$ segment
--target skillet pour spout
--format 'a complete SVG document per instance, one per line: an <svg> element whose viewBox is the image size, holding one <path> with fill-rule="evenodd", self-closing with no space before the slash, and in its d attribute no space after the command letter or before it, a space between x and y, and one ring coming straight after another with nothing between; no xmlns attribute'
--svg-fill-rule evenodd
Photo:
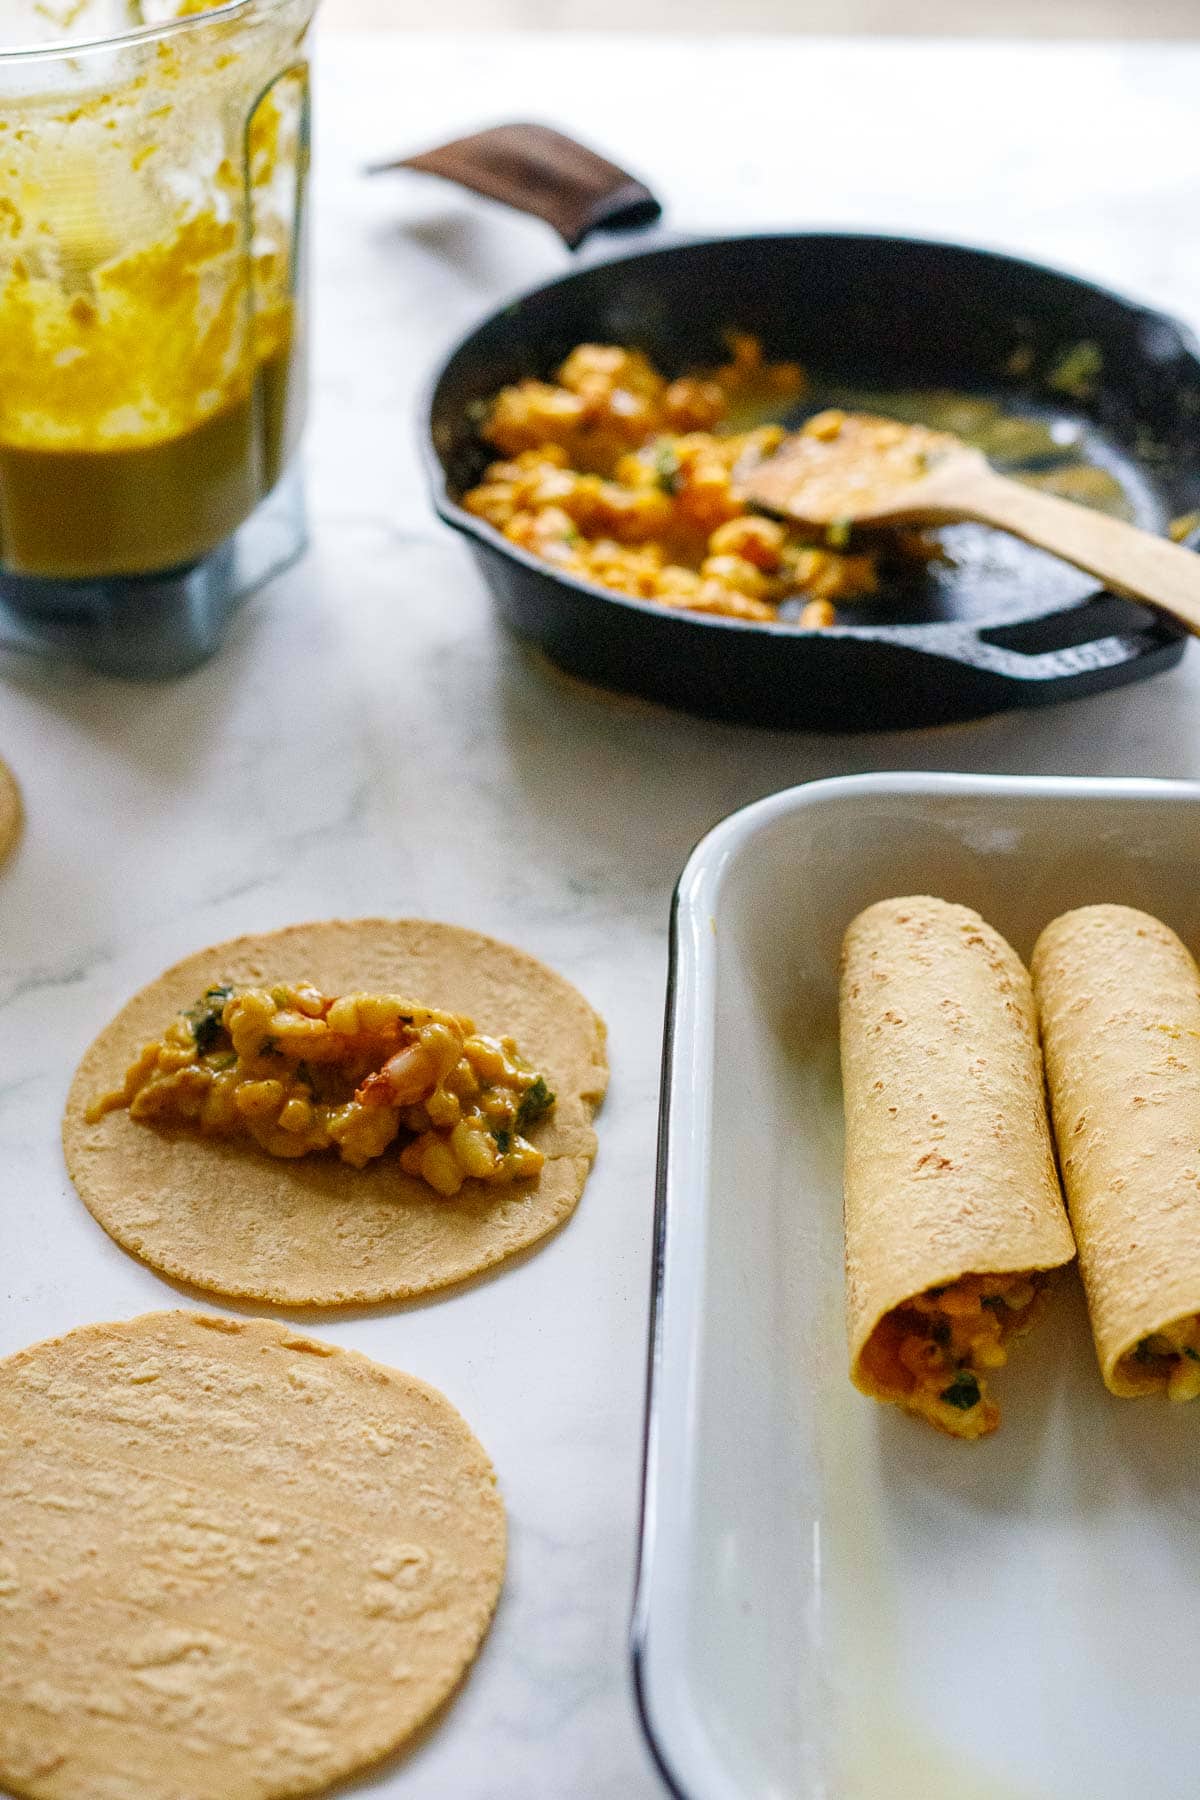
<svg viewBox="0 0 1200 1800"><path fill-rule="evenodd" d="M504 622L572 675L708 717L765 726L838 732L920 727L1088 695L1154 674L1180 661L1187 640L1179 627L1043 553L978 525L953 526L941 534L941 556L885 581L876 595L843 606L833 627L821 630L695 614L603 589L534 557L460 503L495 454L479 437L477 422L500 387L527 377L547 378L580 342L636 347L669 376L723 361L731 330L758 337L768 360L800 362L810 373L812 410L850 394L967 396L993 403L1116 480L1129 518L1153 532L1200 507L1200 445L1191 426L1200 409L1200 346L1178 322L1079 277L990 249L879 234L800 230L683 238L642 230L549 282L513 297L460 340L431 380L424 405L425 462L435 510L468 540ZM635 176L545 127L514 124L388 165L441 175L547 220L573 246L589 234L657 223L660 205Z"/></svg>

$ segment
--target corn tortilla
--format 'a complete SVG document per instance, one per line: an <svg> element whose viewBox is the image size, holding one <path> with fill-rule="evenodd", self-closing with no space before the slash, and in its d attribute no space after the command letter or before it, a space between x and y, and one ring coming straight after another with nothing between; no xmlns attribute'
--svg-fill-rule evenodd
<svg viewBox="0 0 1200 1800"><path fill-rule="evenodd" d="M1200 969L1176 934L1152 916L1122 906L1097 904L1063 915L1044 930L1034 950L1033 969L1059 1153L1102 1378L1112 1393L1129 1397L1163 1385L1121 1364L1143 1338L1200 1309Z"/></svg>
<svg viewBox="0 0 1200 1800"><path fill-rule="evenodd" d="M846 931L841 966L841 1048L846 1130L845 1173L846 1301L852 1379L865 1392L879 1395L862 1368L864 1349L885 1315L931 1288L951 1285L965 1276L1049 1271L1071 1261L1074 1247L1055 1172L1030 978L1016 953L975 911L934 898L918 896L882 901L860 914Z"/></svg>
<svg viewBox="0 0 1200 1800"><path fill-rule="evenodd" d="M312 1794L401 1746L451 1693L479 1649L498 1598L505 1562L504 1512L488 1457L447 1399L420 1381L269 1322L165 1311L120 1323L87 1326L0 1361L0 1785L32 1800L258 1800Z"/></svg>
<svg viewBox="0 0 1200 1800"><path fill-rule="evenodd" d="M476 932L431 922L369 920L307 924L234 940L188 957L134 997L86 1052L72 1083L63 1126L67 1167L84 1202L105 1230L127 1249L165 1274L211 1292L284 1304L324 1306L419 1296L467 1279L536 1244L569 1216L580 1198L597 1145L590 1120L607 1083L603 1024L575 988L532 957ZM304 978L328 993L381 990L470 1015L485 1034L511 1033L557 1095L556 1106L528 1134L548 1159L537 1179L498 1186L469 1180L454 1198L442 1198L386 1154L359 1171L327 1154L286 1163L242 1142L166 1132L133 1122L123 1109L87 1124L84 1110L98 1093L118 1085L137 1050L215 981L263 984Z"/></svg>
<svg viewBox="0 0 1200 1800"><path fill-rule="evenodd" d="M19 788L12 772L4 762L0 760L0 862L5 859L19 838L22 824L23 812Z"/></svg>

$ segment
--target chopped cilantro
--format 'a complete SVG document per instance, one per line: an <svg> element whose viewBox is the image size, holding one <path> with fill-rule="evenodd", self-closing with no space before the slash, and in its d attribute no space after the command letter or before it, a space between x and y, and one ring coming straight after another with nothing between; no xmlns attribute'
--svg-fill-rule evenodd
<svg viewBox="0 0 1200 1800"><path fill-rule="evenodd" d="M939 1397L944 1402L960 1410L970 1410L979 1403L981 1397L977 1377L969 1370L959 1370L948 1387L941 1392Z"/></svg>
<svg viewBox="0 0 1200 1800"><path fill-rule="evenodd" d="M1200 1353L1190 1346L1184 1346L1183 1354L1194 1361L1200 1362Z"/></svg>
<svg viewBox="0 0 1200 1800"><path fill-rule="evenodd" d="M198 1054L204 1055L216 1048L222 1029L222 1016L224 1007L234 991L230 986L215 986L207 989L201 999L184 1014L190 1028Z"/></svg>
<svg viewBox="0 0 1200 1800"><path fill-rule="evenodd" d="M1087 339L1074 344L1061 353L1047 376L1048 387L1077 399L1087 399L1094 393L1104 366L1103 352L1098 344Z"/></svg>
<svg viewBox="0 0 1200 1800"><path fill-rule="evenodd" d="M661 491L672 496L678 493L681 485L681 464L676 448L670 440L664 438L656 445L654 456L655 483Z"/></svg>
<svg viewBox="0 0 1200 1800"><path fill-rule="evenodd" d="M523 1133L527 1127L547 1112L554 1103L556 1096L548 1087L543 1077L539 1075L529 1088L525 1090L518 1107L515 1120L515 1129L517 1133Z"/></svg>
<svg viewBox="0 0 1200 1800"><path fill-rule="evenodd" d="M845 549L849 543L851 532L851 520L842 518L831 521L826 529L825 536L828 547L838 550Z"/></svg>
<svg viewBox="0 0 1200 1800"><path fill-rule="evenodd" d="M491 1134L501 1155L507 1155L512 1146L512 1134L508 1129L501 1127L492 1127Z"/></svg>
<svg viewBox="0 0 1200 1800"><path fill-rule="evenodd" d="M998 1293L991 1295L985 1295L981 1297L981 1305L996 1310L1000 1309L1005 1304L1004 1297Z"/></svg>

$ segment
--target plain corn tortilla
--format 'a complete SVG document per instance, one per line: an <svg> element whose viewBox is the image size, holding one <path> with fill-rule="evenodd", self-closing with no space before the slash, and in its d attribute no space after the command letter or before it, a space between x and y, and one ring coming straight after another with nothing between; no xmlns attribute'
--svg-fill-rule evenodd
<svg viewBox="0 0 1200 1800"><path fill-rule="evenodd" d="M465 1280L531 1247L565 1221L580 1198L597 1145L591 1121L607 1082L603 1024L575 988L535 959L496 940L449 925L416 921L319 922L234 940L188 957L134 997L86 1052L72 1083L63 1126L67 1167L84 1202L105 1230L127 1249L170 1277L212 1292L296 1305L333 1305L419 1296ZM556 1106L529 1134L548 1159L537 1179L494 1187L469 1180L456 1197L444 1198L401 1170L391 1153L356 1171L329 1153L286 1162L245 1143L156 1130L117 1110L88 1125L84 1111L96 1096L119 1085L137 1051L213 983L268 985L304 978L331 995L361 990L397 993L440 1008L468 1013L484 1034L511 1034L557 1095Z"/></svg>
<svg viewBox="0 0 1200 1800"><path fill-rule="evenodd" d="M35 1800L262 1800L317 1792L405 1743L453 1691L483 1641L501 1587L505 1556L505 1517L488 1457L448 1400L422 1382L270 1322L164 1311L121 1323L88 1326L0 1361L0 1787Z"/></svg>
<svg viewBox="0 0 1200 1800"><path fill-rule="evenodd" d="M14 846L20 834L23 814L19 788L12 772L4 762L0 760L0 861L4 860Z"/></svg>
<svg viewBox="0 0 1200 1800"><path fill-rule="evenodd" d="M920 896L882 901L858 915L843 942L840 993L841 1049L846 1131L844 1175L847 1319L852 1379L873 1394L860 1366L865 1346L884 1315L932 1287L948 1285L964 1276L1051 1270L1071 1261L1074 1248L1054 1166L1030 978L1016 953L975 911L935 898Z"/></svg>
<svg viewBox="0 0 1200 1800"><path fill-rule="evenodd" d="M1200 970L1180 939L1155 917L1122 906L1097 904L1063 915L1044 930L1034 950L1033 968L1059 1152L1102 1377L1112 1393L1125 1396L1146 1392L1149 1383L1118 1369L1122 1358L1159 1327L1200 1311Z"/></svg>

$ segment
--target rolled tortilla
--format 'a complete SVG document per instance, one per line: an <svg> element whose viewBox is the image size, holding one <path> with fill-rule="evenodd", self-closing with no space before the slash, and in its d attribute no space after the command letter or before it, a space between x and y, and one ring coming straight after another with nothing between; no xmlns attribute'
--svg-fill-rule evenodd
<svg viewBox="0 0 1200 1800"><path fill-rule="evenodd" d="M1004 1364L1007 1342L1031 1323L1047 1272L1070 1262L1074 1248L1054 1166L1030 979L1013 949L971 909L920 895L879 902L854 919L844 939L841 972L841 1048L846 1127L845 1172L846 1300L852 1380L864 1393L902 1406L957 1437L978 1437L994 1429L1000 1416L981 1379L986 1370Z"/></svg>
<svg viewBox="0 0 1200 1800"><path fill-rule="evenodd" d="M1180 939L1158 919L1119 905L1095 905L1062 915L1044 930L1034 950L1033 971L1059 1155L1101 1371L1109 1391L1122 1397L1163 1390L1178 1400L1200 1395L1200 970Z"/></svg>

